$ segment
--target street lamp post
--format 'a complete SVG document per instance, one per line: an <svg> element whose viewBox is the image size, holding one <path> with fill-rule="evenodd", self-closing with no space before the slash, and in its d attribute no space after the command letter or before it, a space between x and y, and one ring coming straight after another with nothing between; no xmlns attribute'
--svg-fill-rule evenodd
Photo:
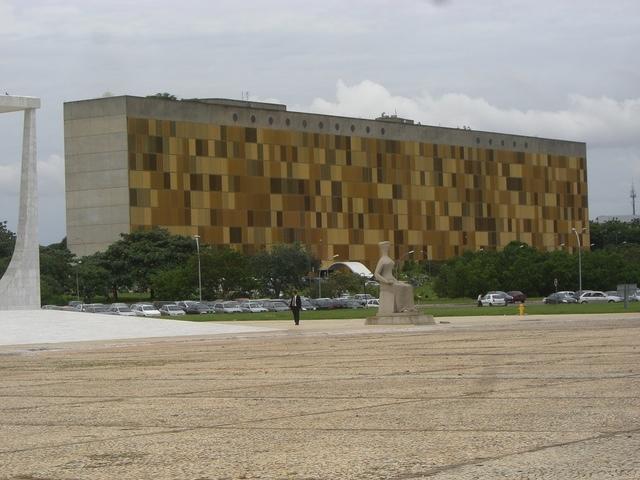
<svg viewBox="0 0 640 480"><path fill-rule="evenodd" d="M200 236L196 234L192 237L195 239L196 243L197 252L198 266L198 274L199 296L199 301L202 302L202 292L201 271L201 264L200 253L199 240Z"/></svg>
<svg viewBox="0 0 640 480"><path fill-rule="evenodd" d="M583 294L582 293L582 279L581 258L581 249L582 247L580 237L576 228L572 228L573 233L576 235L577 242L578 246L578 259L579 281L579 295ZM585 231L585 228L583 228L582 231Z"/></svg>

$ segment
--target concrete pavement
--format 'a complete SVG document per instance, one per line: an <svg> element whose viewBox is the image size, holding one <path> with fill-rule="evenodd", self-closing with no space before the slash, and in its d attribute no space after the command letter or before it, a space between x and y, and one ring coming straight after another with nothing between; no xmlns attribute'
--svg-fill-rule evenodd
<svg viewBox="0 0 640 480"><path fill-rule="evenodd" d="M0 349L0 479L219 479L223 478L362 479L443 479L550 478L640 479L640 315L618 315L506 318L441 319L447 323L422 327L364 327L361 321L306 321L297 329L287 322L255 322L273 330L209 336L48 345L45 350L6 346Z"/></svg>

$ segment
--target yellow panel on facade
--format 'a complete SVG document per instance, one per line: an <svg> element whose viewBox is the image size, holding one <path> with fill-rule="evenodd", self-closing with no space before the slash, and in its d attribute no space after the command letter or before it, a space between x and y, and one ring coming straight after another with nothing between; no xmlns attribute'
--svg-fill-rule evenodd
<svg viewBox="0 0 640 480"><path fill-rule="evenodd" d="M378 198L391 199L392 197L392 185L388 184L378 184L377 187L377 194Z"/></svg>

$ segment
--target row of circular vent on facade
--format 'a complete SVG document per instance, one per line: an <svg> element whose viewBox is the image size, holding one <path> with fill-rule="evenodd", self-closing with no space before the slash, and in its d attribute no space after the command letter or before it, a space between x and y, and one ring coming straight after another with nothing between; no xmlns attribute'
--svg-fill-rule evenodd
<svg viewBox="0 0 640 480"><path fill-rule="evenodd" d="M250 117L251 124L256 122L256 117L253 113ZM237 113L234 113L232 118L234 122L237 122L239 118ZM303 118L302 124L303 128L307 128L308 124L307 120ZM324 122L320 121L319 120L318 125L318 129L324 129ZM274 121L273 117L269 116L268 121L269 125L273 125ZM286 118L285 121L286 126L290 126L291 122L290 118ZM334 127L336 131L340 131L340 125L335 122ZM383 126L380 130L380 135L385 135L386 131ZM353 124L349 127L351 132L355 132L356 128ZM365 130L368 135L371 131L370 126L366 126ZM476 137L476 143L480 144L481 140L479 137ZM500 144L501 146L505 146L505 141L501 139ZM488 140L489 145L493 145L493 139ZM513 140L513 147L517 147L517 142ZM528 144L526 141L524 144L524 148L528 148Z"/></svg>

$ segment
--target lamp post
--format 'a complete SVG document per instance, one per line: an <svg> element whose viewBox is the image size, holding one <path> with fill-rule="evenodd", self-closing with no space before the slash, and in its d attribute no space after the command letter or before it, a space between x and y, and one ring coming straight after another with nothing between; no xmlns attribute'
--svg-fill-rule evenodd
<svg viewBox="0 0 640 480"><path fill-rule="evenodd" d="M576 228L572 228L572 230L576 237L578 245L578 259L579 281L579 295L583 294L582 293L582 279L581 258L581 247L582 247L581 243L580 236ZM583 228L581 232L585 231L586 229L587 228Z"/></svg>
<svg viewBox="0 0 640 480"><path fill-rule="evenodd" d="M321 298L321 290L322 274L321 276L322 269L320 269L318 279L318 298ZM340 256L338 255L340 254L336 254L332 256L332 260Z"/></svg>
<svg viewBox="0 0 640 480"><path fill-rule="evenodd" d="M201 271L201 264L200 253L199 240L200 236L196 234L192 237L195 239L196 243L197 252L198 266L198 274L199 296L199 301L202 302L202 292Z"/></svg>

